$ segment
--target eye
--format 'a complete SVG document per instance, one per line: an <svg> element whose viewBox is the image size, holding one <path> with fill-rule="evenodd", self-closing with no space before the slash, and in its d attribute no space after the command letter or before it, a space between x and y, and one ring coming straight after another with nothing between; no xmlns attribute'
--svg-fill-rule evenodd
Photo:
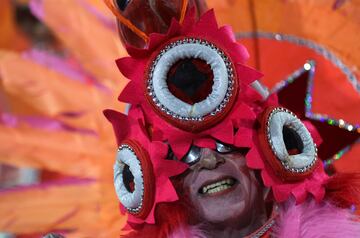
<svg viewBox="0 0 360 238"><path fill-rule="evenodd" d="M124 11L128 4L129 4L130 0L114 0L114 2L118 9L121 9L119 10Z"/></svg>
<svg viewBox="0 0 360 238"><path fill-rule="evenodd" d="M154 55L154 59L147 72L147 93L148 101L159 115L172 124L182 129L193 132L202 130L218 122L230 109L234 103L237 91L237 82L234 74L233 65L228 56L223 51L213 44L201 39L186 38L167 44L159 53Z"/></svg>
<svg viewBox="0 0 360 238"><path fill-rule="evenodd" d="M151 162L146 151L142 149L138 143L134 141L128 140L119 147L114 168L114 183L116 192L121 203L129 212L138 217L146 217L152 207L153 199L154 179Z"/></svg>
<svg viewBox="0 0 360 238"><path fill-rule="evenodd" d="M225 154L229 153L234 151L234 149L230 146L224 144L220 142L216 142L216 150L218 153Z"/></svg>
<svg viewBox="0 0 360 238"><path fill-rule="evenodd" d="M200 160L201 156L201 148L196 146L192 145L190 149L186 155L182 158L182 161L190 165L192 165L196 163Z"/></svg>
<svg viewBox="0 0 360 238"><path fill-rule="evenodd" d="M266 158L278 174L279 174L287 179L297 179L303 176L307 176L309 173L315 166L317 159L317 148L309 132L303 123L291 112L284 108L270 108L264 113L264 117L262 121L262 128L259 135L260 141L265 152ZM267 149L270 153L266 153Z"/></svg>

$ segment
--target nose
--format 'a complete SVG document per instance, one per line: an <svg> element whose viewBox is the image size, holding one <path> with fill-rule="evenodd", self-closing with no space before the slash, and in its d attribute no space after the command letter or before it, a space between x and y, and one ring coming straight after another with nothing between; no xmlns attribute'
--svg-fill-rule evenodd
<svg viewBox="0 0 360 238"><path fill-rule="evenodd" d="M192 166L192 169L198 170L205 169L210 170L214 169L220 164L225 162L224 158L220 155L214 151L210 149L206 148L202 148L201 151L201 155L200 159L197 163Z"/></svg>

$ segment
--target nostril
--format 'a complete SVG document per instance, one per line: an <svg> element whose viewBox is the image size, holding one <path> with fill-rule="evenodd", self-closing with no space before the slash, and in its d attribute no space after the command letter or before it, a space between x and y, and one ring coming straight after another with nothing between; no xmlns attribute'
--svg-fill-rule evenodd
<svg viewBox="0 0 360 238"><path fill-rule="evenodd" d="M221 156L216 156L217 162L217 164L221 164L225 163L225 159Z"/></svg>

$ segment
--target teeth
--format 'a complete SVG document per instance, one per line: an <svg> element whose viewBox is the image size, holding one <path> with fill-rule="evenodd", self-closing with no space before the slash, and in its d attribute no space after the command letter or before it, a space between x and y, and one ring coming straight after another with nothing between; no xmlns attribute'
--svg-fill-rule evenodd
<svg viewBox="0 0 360 238"><path fill-rule="evenodd" d="M215 193L228 189L232 187L234 183L234 180L232 179L226 179L221 181L220 181L203 187L201 191L202 191L203 194L210 194Z"/></svg>

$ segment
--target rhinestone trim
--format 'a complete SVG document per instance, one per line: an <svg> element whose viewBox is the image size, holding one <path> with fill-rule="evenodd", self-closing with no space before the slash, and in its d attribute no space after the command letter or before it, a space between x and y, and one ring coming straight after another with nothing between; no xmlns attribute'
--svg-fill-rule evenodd
<svg viewBox="0 0 360 238"><path fill-rule="evenodd" d="M163 112L175 119L183 121L190 121L199 122L203 121L205 116L214 116L222 111L227 105L231 98L233 94L234 86L234 75L233 64L223 51L216 46L214 44L202 39L192 38L187 38L183 39L180 39L165 46L160 52L158 56L154 59L149 68L147 84L147 93L151 98L154 104L158 108ZM171 111L159 102L154 91L153 84L153 73L155 68L157 64L160 59L166 52L175 47L184 44L198 44L209 47L211 49L216 51L221 57L225 63L227 69L228 79L228 88L225 97L221 103L211 112L207 115L200 117L184 117L177 114Z"/></svg>
<svg viewBox="0 0 360 238"><path fill-rule="evenodd" d="M144 187L142 187L142 196L141 201L138 207L134 208L131 208L125 207L129 213L136 214L140 212L142 208L143 204L144 194ZM123 144L119 146L118 151L119 153L122 149L126 149L132 152L135 157L137 158L137 156L135 152L131 146L127 144ZM143 173L140 160L137 160L138 164L140 164L140 168L142 176L142 179L144 179L143 177ZM124 164L122 161L118 161L119 163Z"/></svg>
<svg viewBox="0 0 360 238"><path fill-rule="evenodd" d="M266 224L266 225L262 227L260 231L259 231L255 234L249 237L252 238L259 238L263 236L275 223L275 219L272 219L271 221Z"/></svg>
<svg viewBox="0 0 360 238"><path fill-rule="evenodd" d="M312 113L312 103L313 99L312 94L313 94L314 78L316 67L315 61L311 60L308 60L303 67L297 70L290 75L284 80L276 84L271 91L271 93L276 93L286 87L293 82L297 78L306 71L310 72L309 73L305 99L305 113L306 117L315 120L319 121L324 122L332 126L336 126L340 128L345 129L349 131L355 131L360 133L360 124L352 124L342 119L336 119L324 114L316 113Z"/></svg>
<svg viewBox="0 0 360 238"><path fill-rule="evenodd" d="M270 146L275 156L278 157L278 155L276 152L275 147L271 138L270 129L270 122L273 115L279 112L283 112L291 114L291 115L297 119L299 118L292 112L285 108L279 107L278 107L271 111L271 112L268 117L266 124L266 128L267 138ZM309 165L306 166L302 168L297 168L297 169L290 167L288 163L285 161L281 161L282 164L285 169L291 172L296 173L302 173L306 172L312 168L315 164L317 160L317 147L315 143L313 143L314 148L315 152L314 157Z"/></svg>

